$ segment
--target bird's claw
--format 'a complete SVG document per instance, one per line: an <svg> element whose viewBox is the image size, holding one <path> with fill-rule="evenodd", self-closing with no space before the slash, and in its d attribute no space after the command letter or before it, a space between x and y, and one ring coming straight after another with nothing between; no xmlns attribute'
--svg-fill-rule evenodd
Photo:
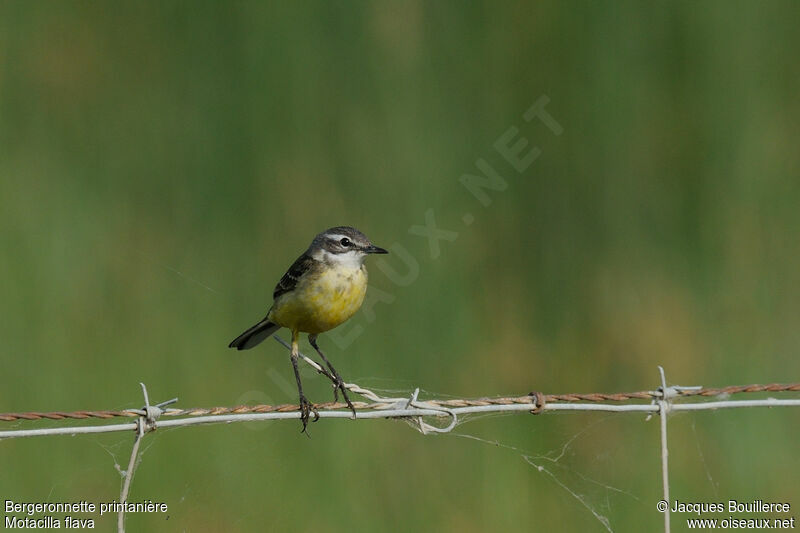
<svg viewBox="0 0 800 533"><path fill-rule="evenodd" d="M303 427L301 433L307 433L307 427L308 421L312 411L314 415L313 423L319 420L319 414L317 410L311 402L309 402L305 396L301 394L299 401L299 407L301 414L301 420Z"/></svg>

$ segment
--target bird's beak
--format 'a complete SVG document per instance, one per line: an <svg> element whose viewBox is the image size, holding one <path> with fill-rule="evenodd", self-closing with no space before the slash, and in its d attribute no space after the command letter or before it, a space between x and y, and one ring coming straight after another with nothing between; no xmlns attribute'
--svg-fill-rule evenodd
<svg viewBox="0 0 800 533"><path fill-rule="evenodd" d="M386 250L382 248L370 244L369 246L364 249L364 252L368 254L386 254L390 253Z"/></svg>

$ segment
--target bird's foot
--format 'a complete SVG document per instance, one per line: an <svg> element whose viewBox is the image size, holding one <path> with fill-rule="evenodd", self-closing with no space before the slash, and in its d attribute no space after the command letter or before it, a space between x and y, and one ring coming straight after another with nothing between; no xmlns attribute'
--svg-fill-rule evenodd
<svg viewBox="0 0 800 533"><path fill-rule="evenodd" d="M307 433L307 426L310 415L313 411L314 417L313 423L319 419L319 414L317 410L311 402L301 393L299 400L299 409L301 413L301 420L303 427L301 433Z"/></svg>

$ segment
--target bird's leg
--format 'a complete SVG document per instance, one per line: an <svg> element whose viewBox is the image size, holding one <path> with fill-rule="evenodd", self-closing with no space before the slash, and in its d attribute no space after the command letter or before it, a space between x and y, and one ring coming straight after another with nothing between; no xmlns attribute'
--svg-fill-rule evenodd
<svg viewBox="0 0 800 533"><path fill-rule="evenodd" d="M317 336L312 334L313 335L309 335L309 341L312 346L317 352L328 367L334 378L334 402L338 401L338 390L341 390L344 399L352 413L354 418L356 417L356 411L348 396L344 382L335 369L325 356L318 346L316 340Z"/></svg>
<svg viewBox="0 0 800 533"><path fill-rule="evenodd" d="M312 404L307 400L303 393L301 380L297 364L299 351L298 344L299 336L299 332L293 330L292 335L292 340L291 359L297 383L299 395L299 405L301 413L301 420L303 427L301 432L305 432L307 435L307 425L310 414L310 412L313 412L315 417L314 419L315 423L319 418L319 414Z"/></svg>

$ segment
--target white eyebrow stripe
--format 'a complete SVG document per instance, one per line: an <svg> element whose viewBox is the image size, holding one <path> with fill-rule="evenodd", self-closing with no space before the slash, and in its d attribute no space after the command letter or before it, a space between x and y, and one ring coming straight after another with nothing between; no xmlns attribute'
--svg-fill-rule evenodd
<svg viewBox="0 0 800 533"><path fill-rule="evenodd" d="M340 234L328 234L327 237L328 238L336 240L341 240L342 238L346 238L351 239L349 236Z"/></svg>

